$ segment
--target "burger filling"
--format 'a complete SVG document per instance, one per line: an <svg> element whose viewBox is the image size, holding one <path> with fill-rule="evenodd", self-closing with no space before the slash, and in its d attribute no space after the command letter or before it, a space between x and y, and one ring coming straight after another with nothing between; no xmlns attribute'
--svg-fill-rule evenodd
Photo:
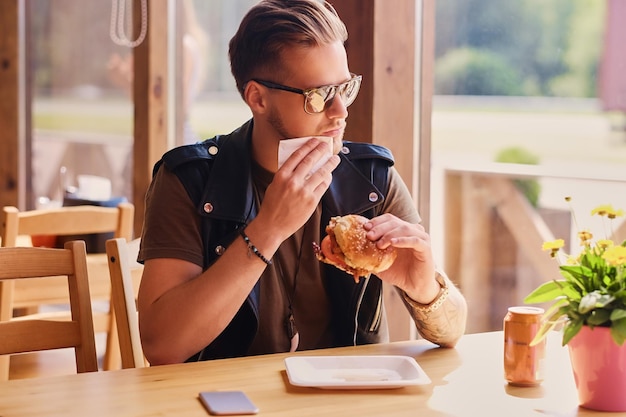
<svg viewBox="0 0 626 417"><path fill-rule="evenodd" d="M371 271L360 268L350 265L350 260L346 258L346 256L338 243L333 229L337 226L336 220L339 218L332 218L329 224L326 228L327 236L322 239L320 245L314 244L314 248L316 256L320 261L330 264L352 275L357 283L360 276L367 277L370 275Z"/></svg>

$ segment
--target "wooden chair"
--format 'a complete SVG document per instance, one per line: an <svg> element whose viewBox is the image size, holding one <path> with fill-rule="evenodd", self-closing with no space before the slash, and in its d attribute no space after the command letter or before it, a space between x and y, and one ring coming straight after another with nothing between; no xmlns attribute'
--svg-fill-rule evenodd
<svg viewBox="0 0 626 417"><path fill-rule="evenodd" d="M98 367L86 259L85 243L80 240L65 243L64 249L39 248L26 247L0 248L0 283L19 281L28 278L38 278L31 281L38 283L63 276L69 295L71 314L71 320L31 319L27 317L11 318L7 320L0 320L0 355L66 348L74 347L77 373L98 371ZM0 298L5 294L0 293Z"/></svg>
<svg viewBox="0 0 626 417"><path fill-rule="evenodd" d="M134 205L130 203L122 203L115 207L105 207L89 205L25 211L20 211L14 207L3 207L1 235L3 247L30 246L32 236L58 236L62 237L103 233L112 233L115 238L133 239ZM25 309L30 312L42 305L63 304L68 303L64 280L51 280L45 287L35 286L26 280L8 285L0 282L0 286L9 287L0 291L4 294L0 304L0 320L6 320L13 316L14 309ZM93 317L95 332L107 332L106 345L102 367L106 370L120 368L120 363L116 329L111 308L107 306L104 310L95 308ZM105 253L87 254L87 262L90 279L90 290L92 301L101 300L109 303L111 294L110 281ZM0 357L0 381L8 379L9 365L8 357Z"/></svg>
<svg viewBox="0 0 626 417"><path fill-rule="evenodd" d="M139 330L136 302L136 296L144 266L136 261L139 248L139 238L129 243L124 239L119 238L106 240L106 249L112 289L111 302L115 312L114 317L116 322L121 358L121 364L123 369L129 368L144 367L146 363L141 344Z"/></svg>

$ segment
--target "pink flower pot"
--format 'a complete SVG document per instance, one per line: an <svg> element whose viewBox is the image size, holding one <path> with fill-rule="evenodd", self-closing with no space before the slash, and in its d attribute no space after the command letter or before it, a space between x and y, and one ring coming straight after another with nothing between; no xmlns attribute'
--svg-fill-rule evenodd
<svg viewBox="0 0 626 417"><path fill-rule="evenodd" d="M611 337L609 328L603 327L596 327L592 330L584 325L581 330L568 344L569 352L576 385L578 390L579 402L582 407L604 411L626 411L626 343L619 347Z"/></svg>

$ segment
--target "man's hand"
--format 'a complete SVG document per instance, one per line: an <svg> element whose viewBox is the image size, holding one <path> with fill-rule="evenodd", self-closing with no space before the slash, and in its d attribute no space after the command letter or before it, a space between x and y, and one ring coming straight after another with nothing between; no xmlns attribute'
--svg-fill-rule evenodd
<svg viewBox="0 0 626 417"><path fill-rule="evenodd" d="M420 224L412 224L402 220L390 214L384 214L371 220L365 224L368 238L377 242L377 246L382 249L392 246L396 248L398 255L395 261L389 269L377 274L383 280L405 291L409 297L422 304L429 304L438 294L441 287L435 279L435 267L429 235Z"/></svg>
<svg viewBox="0 0 626 417"><path fill-rule="evenodd" d="M332 171L338 166L340 159L337 155L333 156L315 172L311 174L311 170L317 161L328 156L328 144L313 137L290 156L276 173L272 182L268 187L262 204L257 217L253 222L265 225L272 225L272 235L279 240L279 244L303 226L313 213L330 184L332 180Z"/></svg>

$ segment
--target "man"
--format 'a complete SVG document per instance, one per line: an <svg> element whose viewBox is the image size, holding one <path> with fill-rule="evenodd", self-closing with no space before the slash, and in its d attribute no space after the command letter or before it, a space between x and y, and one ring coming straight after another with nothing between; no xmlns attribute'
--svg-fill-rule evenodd
<svg viewBox="0 0 626 417"><path fill-rule="evenodd" d="M361 78L349 72L345 47L346 29L330 4L312 0L262 0L248 12L230 43L231 68L239 91L252 112L252 119L231 134L213 138L199 144L172 149L155 167L153 181L148 192L140 259L145 265L138 301L141 335L145 354L151 365L385 341L388 337L382 298L382 280L397 287L422 336L442 346L453 346L465 331L466 305L464 298L443 273L436 272L429 237L422 226L409 193L395 169L390 153L380 146L342 141L350 104L357 95ZM320 242L330 216L360 213L371 219L366 225L368 237L381 248L394 246L399 254L390 269L356 283L352 276L316 260L311 242ZM312 137L278 168L277 155L281 139ZM332 137L332 155L327 161L328 145L314 136ZM317 162L323 162L320 168L312 172Z"/></svg>

